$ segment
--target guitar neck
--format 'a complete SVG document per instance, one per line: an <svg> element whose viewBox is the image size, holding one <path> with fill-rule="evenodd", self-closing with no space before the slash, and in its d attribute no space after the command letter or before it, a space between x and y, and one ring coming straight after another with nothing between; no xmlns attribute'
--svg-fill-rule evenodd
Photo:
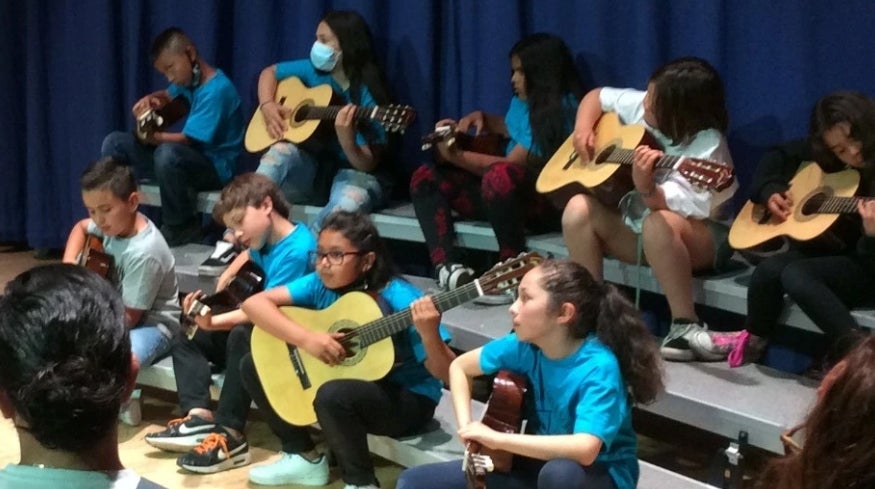
<svg viewBox="0 0 875 489"><path fill-rule="evenodd" d="M335 120L339 112L345 106L337 105L333 105L322 107L309 105L301 107L295 114L295 118L299 119L318 120ZM379 107L359 107L355 112L354 118L359 122L370 120L374 117Z"/></svg>
<svg viewBox="0 0 875 489"><path fill-rule="evenodd" d="M412 323L412 313L409 309L386 316L347 333L347 337L357 337L361 347L365 347L406 329ZM440 293L432 297L436 307L441 313L471 300L481 295L478 280L457 288L451 291Z"/></svg>
<svg viewBox="0 0 875 489"><path fill-rule="evenodd" d="M634 150L625 148L615 147L603 160L613 163L625 165L629 165L633 164L634 154ZM664 154L654 165L657 168L672 168L685 156Z"/></svg>
<svg viewBox="0 0 875 489"><path fill-rule="evenodd" d="M875 199L871 197L860 197L854 196L852 197L825 197L821 199L812 198L803 205L803 213L808 214L851 214L857 212L857 203L863 201L863 202Z"/></svg>

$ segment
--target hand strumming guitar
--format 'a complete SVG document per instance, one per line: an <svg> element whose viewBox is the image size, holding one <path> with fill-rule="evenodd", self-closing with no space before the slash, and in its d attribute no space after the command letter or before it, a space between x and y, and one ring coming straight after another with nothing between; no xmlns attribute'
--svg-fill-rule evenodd
<svg viewBox="0 0 875 489"><path fill-rule="evenodd" d="M772 219L778 222L784 222L790 215L793 202L792 195L789 190L782 193L777 192L772 194L767 201L767 207L772 217Z"/></svg>
<svg viewBox="0 0 875 489"><path fill-rule="evenodd" d="M344 333L327 333L310 331L306 340L299 346L312 356L329 365L338 365L346 358L346 349L338 342L344 337Z"/></svg>
<svg viewBox="0 0 875 489"><path fill-rule="evenodd" d="M261 105L261 110L264 121L270 136L276 139L280 139L288 128L287 119L293 114L291 109L282 105L275 101L271 100Z"/></svg>
<svg viewBox="0 0 875 489"><path fill-rule="evenodd" d="M212 319L213 315L211 311L206 311L202 313L196 314L191 318L197 325L199 329L207 331L217 330L218 328L213 327L213 323ZM187 294L183 299L182 305L183 313L187 315L191 309L194 302L204 296L203 292L200 290Z"/></svg>
<svg viewBox="0 0 875 489"><path fill-rule="evenodd" d="M164 91L157 91L143 97L135 103L132 109L132 113L135 118L139 116L148 110L155 110L160 108L167 104L170 100L169 94Z"/></svg>
<svg viewBox="0 0 875 489"><path fill-rule="evenodd" d="M474 135L480 134L484 130L486 123L486 118L483 112L479 110L470 113L458 121L457 128L459 132L468 133L472 126L474 129Z"/></svg>

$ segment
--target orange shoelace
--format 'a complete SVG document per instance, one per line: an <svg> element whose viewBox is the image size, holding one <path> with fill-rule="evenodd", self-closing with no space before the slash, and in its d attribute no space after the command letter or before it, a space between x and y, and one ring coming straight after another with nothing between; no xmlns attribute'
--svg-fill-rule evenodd
<svg viewBox="0 0 875 489"><path fill-rule="evenodd" d="M194 453L201 454L214 450L218 445L226 454L229 454L226 438L224 434L211 433L205 438L201 444L193 449Z"/></svg>
<svg viewBox="0 0 875 489"><path fill-rule="evenodd" d="M181 418L171 419L166 426L171 427L177 426L186 422L191 419L191 416L187 416L183 418Z"/></svg>

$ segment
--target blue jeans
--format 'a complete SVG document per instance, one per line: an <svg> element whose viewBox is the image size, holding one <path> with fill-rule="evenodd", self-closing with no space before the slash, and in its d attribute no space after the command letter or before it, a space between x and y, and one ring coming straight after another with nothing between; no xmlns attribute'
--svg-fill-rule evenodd
<svg viewBox="0 0 875 489"><path fill-rule="evenodd" d="M294 204L312 204L319 203L320 190L320 165L330 164L318 161L312 154L292 143L280 142L272 145L262 157L257 172L266 176L277 182L287 199ZM370 212L385 205L386 198L378 179L374 175L349 168L338 170L332 178L328 201L311 226L314 233L318 233L325 218L332 212L339 210Z"/></svg>
<svg viewBox="0 0 875 489"><path fill-rule="evenodd" d="M154 147L140 143L131 132L116 131L110 134L104 139L100 155L118 158L132 166L138 179L154 179L158 182L162 206L162 220L165 225L177 227L189 225L197 219L197 192L222 189L223 184L212 162L200 151L189 145L174 143L165 143Z"/></svg>
<svg viewBox="0 0 875 489"><path fill-rule="evenodd" d="M604 466L596 465L585 467L575 461L567 459L556 459L546 462L515 457L513 471L506 473L491 472L487 474L487 486L505 489L617 489L612 479ZM408 468L400 474L396 489L463 489L467 488L461 460L441 463L429 464Z"/></svg>
<svg viewBox="0 0 875 489"><path fill-rule="evenodd" d="M165 333L163 329L157 326L145 325L140 325L130 330L130 337L132 353L137 359L141 367L146 367L152 365L157 360L166 355L171 349L173 342L172 337Z"/></svg>

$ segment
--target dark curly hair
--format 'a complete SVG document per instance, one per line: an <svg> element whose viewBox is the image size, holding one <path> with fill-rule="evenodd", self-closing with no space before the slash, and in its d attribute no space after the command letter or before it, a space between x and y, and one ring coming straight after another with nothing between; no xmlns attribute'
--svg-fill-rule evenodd
<svg viewBox="0 0 875 489"><path fill-rule="evenodd" d="M862 93L850 91L838 91L825 96L816 103L811 113L809 129L809 140L814 154L815 160L827 169L840 169L846 167L826 145L823 139L824 133L841 123L847 123L850 127L849 138L859 141L862 145L862 154L864 162L867 166L871 165L875 156L875 101Z"/></svg>
<svg viewBox="0 0 875 489"><path fill-rule="evenodd" d="M386 247L370 217L365 213L358 211L337 210L326 217L319 233L329 230L336 231L342 234L359 251L364 253L375 252L375 260L372 267L366 272L362 279L371 289L380 290L394 277L395 271L393 263Z"/></svg>
<svg viewBox="0 0 875 489"><path fill-rule="evenodd" d="M585 338L594 331L599 340L612 350L617 359L631 398L636 403L646 404L654 401L659 393L664 390L661 361L655 340L645 327L637 310L613 285L601 283L595 280L584 266L568 260L546 260L539 267L543 272L540 285L549 295L552 308L557 312L563 303L572 303L578 312L570 327L571 335L576 338Z"/></svg>
<svg viewBox="0 0 875 489"><path fill-rule="evenodd" d="M21 274L8 284L0 302L0 386L7 395L26 429L46 448L77 452L91 448L111 432L116 425L119 409L128 390L128 383L131 372L131 350L129 336L124 324L124 306L120 296L110 283L87 269L70 265L55 264L37 267Z"/></svg>

